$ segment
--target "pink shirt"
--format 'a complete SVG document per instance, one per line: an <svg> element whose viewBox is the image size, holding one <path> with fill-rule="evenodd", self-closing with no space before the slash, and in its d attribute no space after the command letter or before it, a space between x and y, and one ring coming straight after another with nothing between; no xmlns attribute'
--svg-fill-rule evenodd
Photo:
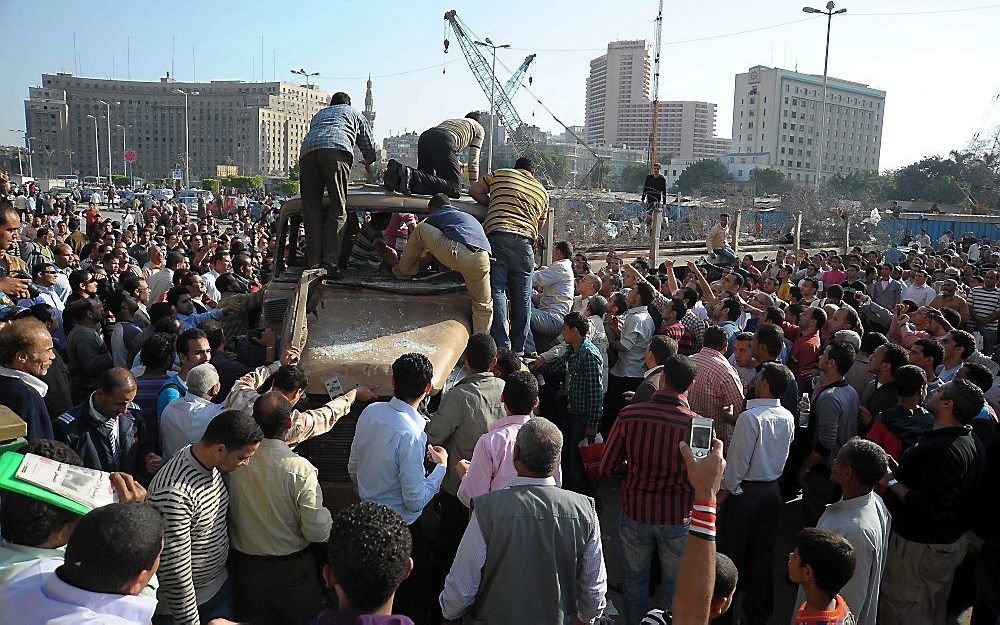
<svg viewBox="0 0 1000 625"><path fill-rule="evenodd" d="M517 474L513 461L513 451L518 431L532 415L510 415L491 424L487 432L480 437L475 446L469 469L458 488L457 495L464 505L470 507L471 498L505 488Z"/></svg>

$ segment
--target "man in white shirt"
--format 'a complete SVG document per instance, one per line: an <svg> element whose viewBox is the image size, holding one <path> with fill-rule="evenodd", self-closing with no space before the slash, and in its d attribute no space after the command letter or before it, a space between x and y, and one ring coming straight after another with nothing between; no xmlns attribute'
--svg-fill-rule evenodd
<svg viewBox="0 0 1000 625"><path fill-rule="evenodd" d="M927 306L933 301L937 294L933 287L927 284L927 273L922 269L914 269L913 274L912 283L904 288L903 292L902 299L914 301L919 306Z"/></svg>
<svg viewBox="0 0 1000 625"><path fill-rule="evenodd" d="M541 289L537 302L533 302L530 311L530 331L526 339L525 353L536 353L536 341L544 350L561 333L564 316L569 313L573 304L574 292L574 277L571 259L573 255L572 245L566 241L560 241L553 246L553 263L534 272L533 277L534 286Z"/></svg>
<svg viewBox="0 0 1000 625"><path fill-rule="evenodd" d="M586 274L578 278L575 288L577 294L573 299L570 312L584 312L590 299L599 293L603 287L603 280L596 274Z"/></svg>
<svg viewBox="0 0 1000 625"><path fill-rule="evenodd" d="M203 363L192 368L187 375L187 393L182 397L173 400L163 409L160 419L160 434L164 463L168 460L180 449L201 439L208 425L214 417L224 410L224 406L210 401L221 389L219 374L211 363Z"/></svg>
<svg viewBox="0 0 1000 625"><path fill-rule="evenodd" d="M839 593L850 607L858 625L876 625L880 586L889 545L891 516L881 497L873 492L873 488L884 476L888 467L888 456L880 446L871 441L855 438L842 446L832 467L832 479L842 488L843 496L841 500L828 506L818 521L817 528L833 532L842 536L853 546L857 561L852 578ZM801 587L796 606L806 599Z"/></svg>
<svg viewBox="0 0 1000 625"><path fill-rule="evenodd" d="M608 431L611 424L625 403L625 392L635 391L644 379L646 371L645 354L655 330L655 326L647 308L653 300L655 292L650 284L642 282L631 289L626 298L628 307L623 321L619 322L617 317L606 328L610 350L618 351L618 358L614 365L610 367L604 409L604 431Z"/></svg>
<svg viewBox="0 0 1000 625"><path fill-rule="evenodd" d="M57 559L39 561L0 590L0 605L4 605L3 622L7 625L34 625L41 623L63 622L78 625L130 625L151 622L157 602L155 598L140 595L157 570L163 545L164 524L158 512L149 505L137 503L115 503L96 509L84 516L76 526L66 547L64 562Z"/></svg>
<svg viewBox="0 0 1000 625"><path fill-rule="evenodd" d="M794 419L791 413L781 406L779 399L793 379L791 371L783 365L771 361L762 365L755 384L756 399L747 400L747 409L737 419L719 492L718 549L731 557L736 565L746 593L744 611L749 623L766 623L773 609L771 566L775 544L774 526L783 501L777 480L781 476L795 431Z"/></svg>
<svg viewBox="0 0 1000 625"><path fill-rule="evenodd" d="M205 295L212 300L218 302L221 298L221 294L215 285L216 279L220 276L230 272L232 268L231 256L227 249L218 249L212 255L210 259L210 270L201 275Z"/></svg>
<svg viewBox="0 0 1000 625"><path fill-rule="evenodd" d="M921 228L919 232L919 235L916 240L918 245L921 249L926 249L931 247L932 242L930 237L927 233L925 229Z"/></svg>

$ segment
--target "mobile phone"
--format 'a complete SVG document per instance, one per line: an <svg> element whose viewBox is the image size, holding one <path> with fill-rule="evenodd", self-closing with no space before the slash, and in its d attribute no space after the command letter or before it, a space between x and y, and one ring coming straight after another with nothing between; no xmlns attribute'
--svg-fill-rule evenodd
<svg viewBox="0 0 1000 625"><path fill-rule="evenodd" d="M696 458L703 458L707 456L711 449L712 443L714 424L713 420L709 418L699 417L692 418L689 446Z"/></svg>

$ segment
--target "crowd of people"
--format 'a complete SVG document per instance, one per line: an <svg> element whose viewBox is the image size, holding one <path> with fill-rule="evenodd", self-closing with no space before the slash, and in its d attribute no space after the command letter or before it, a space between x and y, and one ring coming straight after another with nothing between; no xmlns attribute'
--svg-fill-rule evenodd
<svg viewBox="0 0 1000 625"><path fill-rule="evenodd" d="M290 623L591 623L608 618L613 597L623 624L765 623L775 617L775 579L799 588L791 619L796 623L939 624L969 606L974 625L996 623L1000 612L1000 527L994 522L1000 457L997 339L1000 249L984 240L944 236L935 247L922 237L904 249L828 251L780 250L769 259L724 254L728 223L724 214L706 246L729 266L622 259L610 252L598 268L568 241L550 242L552 262L539 268L536 255L549 200L528 159L470 180L469 195L488 207L482 223L450 204L460 185L457 152L481 146L483 130L472 113L424 132L417 169L393 163L386 175L387 192L432 192L429 217L410 226L402 250L390 242L386 215L367 217L349 259L404 279L433 263L461 272L469 286L472 330L461 361L465 376L435 397L433 380L445 377L424 353L403 353L392 365L392 396L382 402L365 386L311 407L299 352L260 327L261 293L275 249L273 221L239 212L225 225L158 202L127 223L44 198L0 200L0 402L28 424L26 452L110 473L120 502L81 516L26 496L4 492L0 500L0 603L5 623ZM306 137L303 198L308 265L335 278L341 271L345 171L357 145L370 165L365 121L338 93ZM318 471L295 446L322 434L348 413L359 413L345 469L360 502L335 512L325 506ZM775 551L789 514L794 527L788 557ZM693 422L710 423L712 437L693 437ZM617 558L618 580L608 579L608 559ZM772 574L787 559L787 577Z"/></svg>

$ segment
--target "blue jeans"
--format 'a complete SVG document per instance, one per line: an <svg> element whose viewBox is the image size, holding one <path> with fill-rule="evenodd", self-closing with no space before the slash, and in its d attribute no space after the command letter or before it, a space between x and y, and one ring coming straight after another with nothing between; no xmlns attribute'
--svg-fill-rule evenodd
<svg viewBox="0 0 1000 625"><path fill-rule="evenodd" d="M198 606L199 619L203 624L217 618L235 619L235 597L232 577L229 577L215 595L206 602ZM171 614L154 615L152 621L153 625L174 625L174 620Z"/></svg>
<svg viewBox="0 0 1000 625"><path fill-rule="evenodd" d="M534 265L534 253L531 242L526 237L498 231L488 236L493 253L490 274L494 311L491 333L497 344L511 348L515 353L524 352L529 330L530 296ZM509 301L509 323L510 329L508 335L508 297Z"/></svg>
<svg viewBox="0 0 1000 625"><path fill-rule="evenodd" d="M524 349L525 353L537 352L534 335L536 333L546 342L550 342L561 333L564 324L563 317L534 307L530 308L529 326L530 330L527 334Z"/></svg>
<svg viewBox="0 0 1000 625"><path fill-rule="evenodd" d="M992 357L997 341L998 332L995 330L984 329L979 331L981 332L983 339L982 353L988 357Z"/></svg>
<svg viewBox="0 0 1000 625"><path fill-rule="evenodd" d="M714 250L714 254L718 257L720 257L720 260L724 259L729 262L722 262L719 264L735 266L737 263L735 252L727 246L723 248L718 248Z"/></svg>
<svg viewBox="0 0 1000 625"><path fill-rule="evenodd" d="M677 572L688 535L688 524L674 525L655 525L638 523L622 512L619 525L619 533L621 545L621 570L625 618L624 623L638 624L649 610L649 582L652 557L658 553L662 571L659 599L657 607L666 610L670 609L673 599Z"/></svg>

